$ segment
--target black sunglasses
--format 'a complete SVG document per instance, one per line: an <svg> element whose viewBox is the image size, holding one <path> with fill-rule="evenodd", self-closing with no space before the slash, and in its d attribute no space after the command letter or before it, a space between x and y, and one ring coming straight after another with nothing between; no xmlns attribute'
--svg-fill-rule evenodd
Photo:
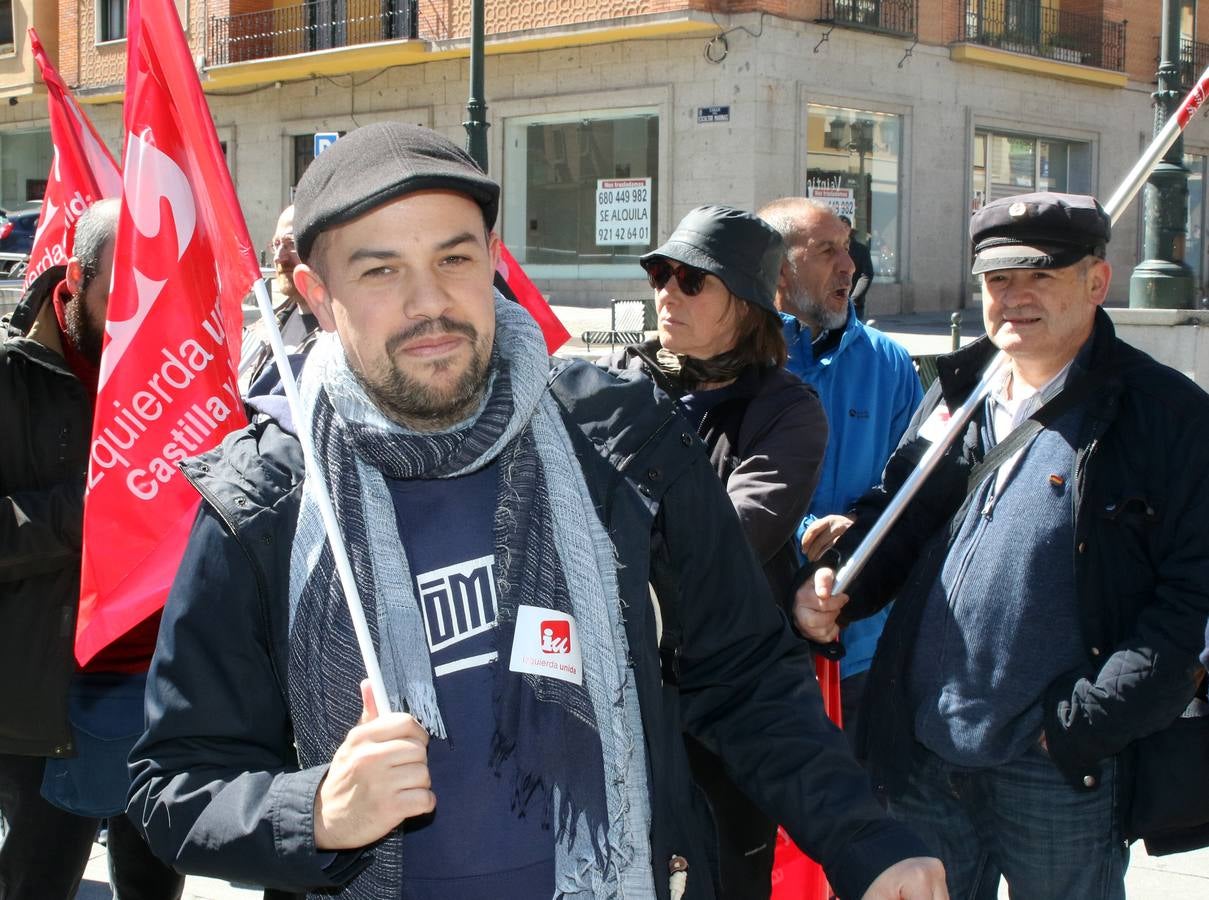
<svg viewBox="0 0 1209 900"><path fill-rule="evenodd" d="M703 288L708 272L702 269L682 264L674 264L666 259L654 259L647 263L645 267L650 285L657 290L663 289L670 279L674 276L681 293L689 297L698 295Z"/></svg>

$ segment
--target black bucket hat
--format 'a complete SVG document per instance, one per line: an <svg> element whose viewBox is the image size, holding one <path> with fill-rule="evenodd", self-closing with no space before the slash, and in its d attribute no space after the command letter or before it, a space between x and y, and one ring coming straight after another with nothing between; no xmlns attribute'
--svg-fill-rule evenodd
<svg viewBox="0 0 1209 900"><path fill-rule="evenodd" d="M776 314L775 298L781 268L786 252L782 236L765 221L748 212L725 206L703 206L690 210L663 245L641 257L640 261L644 268L654 259L665 258L701 269L718 277L733 294L746 301Z"/></svg>

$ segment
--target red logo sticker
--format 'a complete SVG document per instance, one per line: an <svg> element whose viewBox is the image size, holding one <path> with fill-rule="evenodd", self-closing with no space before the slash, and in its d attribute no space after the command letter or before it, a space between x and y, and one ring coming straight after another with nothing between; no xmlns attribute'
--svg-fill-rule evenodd
<svg viewBox="0 0 1209 900"><path fill-rule="evenodd" d="M571 650L570 621L566 620L545 620L540 623L540 644L542 652L548 654L569 654Z"/></svg>

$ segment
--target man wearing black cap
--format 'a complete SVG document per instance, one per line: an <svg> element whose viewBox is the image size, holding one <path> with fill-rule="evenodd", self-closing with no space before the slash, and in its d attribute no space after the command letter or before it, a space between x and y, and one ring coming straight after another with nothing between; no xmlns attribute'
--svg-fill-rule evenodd
<svg viewBox="0 0 1209 900"><path fill-rule="evenodd" d="M1010 363L977 413L847 593L832 595L833 571L821 568L796 597L798 627L817 640L830 639L839 621L868 615L898 595L872 667L868 690L882 714L861 720L872 775L889 796L891 813L919 829L946 864L954 897L992 896L1001 873L1015 895L1032 898L1123 897L1127 848L1122 819L1132 792L1149 790L1133 781L1131 744L1179 718L1196 690L1198 640L1209 612L1209 559L1203 540L1209 514L1209 397L1191 381L1119 340L1102 309L1112 271L1104 258L1111 222L1092 197L1044 193L1010 197L988 204L972 218L974 273L983 276L985 338L938 361L940 375L885 470L883 485L855 505L855 524L835 546L841 558L854 549L956 407L964 401L999 347Z"/></svg>
<svg viewBox="0 0 1209 900"><path fill-rule="evenodd" d="M147 695L148 731L133 753L131 807L156 852L182 870L350 898L713 897L709 844L680 735L687 730L718 751L740 780L823 864L843 897L944 898L942 869L903 827L883 816L837 732L826 726L807 654L771 601L732 510L689 427L645 379L619 379L582 362L551 371L539 329L524 311L493 293L498 189L457 147L425 128L383 123L350 132L309 167L296 193L297 283L324 329L301 373L299 415L313 436L313 464L304 472L293 423L260 419L184 469L205 500L168 602ZM391 704L375 706L319 514L319 484L330 493ZM679 627L659 640L651 584L678 606Z"/></svg>

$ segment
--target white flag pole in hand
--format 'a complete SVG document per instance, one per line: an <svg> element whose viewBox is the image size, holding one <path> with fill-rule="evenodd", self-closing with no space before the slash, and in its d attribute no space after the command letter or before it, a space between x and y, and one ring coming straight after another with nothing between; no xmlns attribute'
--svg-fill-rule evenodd
<svg viewBox="0 0 1209 900"><path fill-rule="evenodd" d="M309 420L303 415L297 385L276 319L268 289L263 279L257 279L253 285L275 363L279 373L304 457L306 477L314 480L313 488L348 608L377 709L381 712L390 711L390 705L342 535L321 469L315 462L314 449Z"/></svg>

